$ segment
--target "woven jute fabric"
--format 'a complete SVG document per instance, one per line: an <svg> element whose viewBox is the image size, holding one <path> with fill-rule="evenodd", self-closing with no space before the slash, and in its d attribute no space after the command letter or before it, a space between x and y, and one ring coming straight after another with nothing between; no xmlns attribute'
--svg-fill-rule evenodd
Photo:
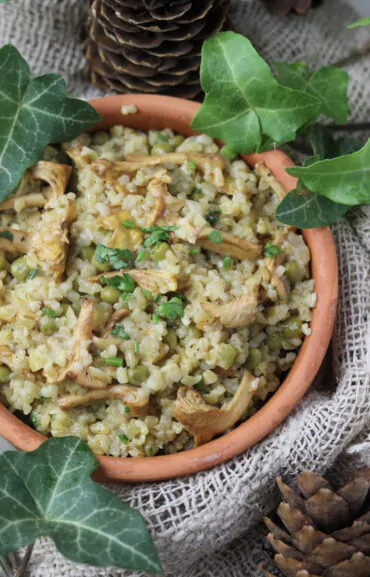
<svg viewBox="0 0 370 577"><path fill-rule="evenodd" d="M166 482L125 486L113 485L108 487L144 515L159 549L166 575L173 577L223 577L258 576L258 562L270 566L261 518L278 504L278 496L274 479L279 474L292 484L302 470L311 469L319 473L327 472L334 478L342 477L352 466L362 461L370 462L370 394L367 314L370 300L369 264L370 212L357 208L333 227L339 262L340 295L332 352L335 379L329 379L327 374L313 386L286 421L267 438L241 456L211 470L189 477ZM345 3L338 0L328 0L304 18L293 15L282 19L269 15L258 0L234 0L231 16L235 29L247 34L261 54L271 63L277 60L289 62L303 60L313 67L336 62L370 41L368 29L347 30L346 25L358 17ZM84 76L84 63L81 47L88 0L11 0L0 7L0 45L12 41L31 64L33 73L54 71L65 76L71 93L83 98L100 94L88 84ZM30 567L30 577L97 577L140 576L115 569L101 569L75 565L62 558L49 539L40 539L36 544ZM350 76L350 105L352 121L370 119L370 60L347 65Z"/></svg>

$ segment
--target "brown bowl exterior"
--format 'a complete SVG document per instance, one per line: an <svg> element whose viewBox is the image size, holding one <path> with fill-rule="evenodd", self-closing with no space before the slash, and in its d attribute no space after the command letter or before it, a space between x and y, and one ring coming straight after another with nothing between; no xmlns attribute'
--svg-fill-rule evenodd
<svg viewBox="0 0 370 577"><path fill-rule="evenodd" d="M329 228L303 230L303 236L311 251L311 268L318 297L311 324L312 336L306 337L295 362L283 383L258 412L230 432L203 445L180 453L146 458L120 458L104 456L97 456L99 466L94 478L101 481L130 482L158 481L196 473L226 461L250 448L274 430L288 415L306 392L315 377L327 350L331 336L336 312L338 285L337 263L334 242ZM103 118L95 129L105 129L116 124L123 124L142 130L170 128L187 136L194 134L190 127L191 121L200 104L167 96L131 95L119 95L89 101ZM0 434L20 450L34 450L46 439L43 435L26 425L0 404ZM295 187L296 179L288 175L284 169L294 164L280 149L264 153L242 156L251 166L262 160L287 191ZM135 103L139 113L122 116L121 106Z"/></svg>

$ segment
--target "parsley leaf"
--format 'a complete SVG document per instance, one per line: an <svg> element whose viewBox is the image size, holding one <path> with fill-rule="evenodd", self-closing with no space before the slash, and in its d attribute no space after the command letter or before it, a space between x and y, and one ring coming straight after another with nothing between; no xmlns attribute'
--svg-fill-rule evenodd
<svg viewBox="0 0 370 577"><path fill-rule="evenodd" d="M156 310L159 315L172 321L174 321L178 318L182 318L184 311L184 305L180 297L173 297L168 301L159 305Z"/></svg>
<svg viewBox="0 0 370 577"><path fill-rule="evenodd" d="M0 455L0 499L1 503L0 526L2 537L0 541L0 555L5 555L31 543L41 536L50 536L62 554L76 563L84 563L101 567L114 566L130 570L155 574L161 573L160 561L142 516L100 485L94 482L90 477L97 463L86 442L71 436L47 439L38 449L30 452L7 451Z"/></svg>
<svg viewBox="0 0 370 577"><path fill-rule="evenodd" d="M135 223L134 221L129 219L125 219L122 224L123 227L126 228L131 229L135 228Z"/></svg>
<svg viewBox="0 0 370 577"><path fill-rule="evenodd" d="M178 230L178 226L161 226L155 225L148 228L140 228L141 232L150 233L148 237L144 240L143 245L146 249L160 242L167 242L169 236L169 232L176 230Z"/></svg>
<svg viewBox="0 0 370 577"><path fill-rule="evenodd" d="M214 230L208 235L208 239L212 242L216 243L217 244L221 244L223 240L223 238L220 232L216 230Z"/></svg>
<svg viewBox="0 0 370 577"><path fill-rule="evenodd" d="M0 123L0 201L4 200L13 192L21 178L24 171L38 161L45 146L50 143L65 142L71 140L97 123L101 118L89 103L67 97L65 79L55 74L44 74L31 79L29 66L17 49L9 44L0 48L0 108L1 112Z"/></svg>
<svg viewBox="0 0 370 577"><path fill-rule="evenodd" d="M109 262L111 266L114 270L118 270L122 268L128 268L132 257L132 253L127 249L113 249L99 243L96 248L95 255L96 260L101 263Z"/></svg>
<svg viewBox="0 0 370 577"><path fill-rule="evenodd" d="M44 307L42 309L42 314L49 317L54 318L56 317L56 312L50 308Z"/></svg>
<svg viewBox="0 0 370 577"><path fill-rule="evenodd" d="M11 242L12 241L14 236L12 232L8 230L5 230L0 232L0 237L3 238L4 238Z"/></svg>
<svg viewBox="0 0 370 577"><path fill-rule="evenodd" d="M201 73L201 84L206 96L191 125L194 130L207 133L211 137L220 138L233 152L249 153L258 152L268 144L271 149L273 142L280 143L294 140L297 130L316 119L322 103L315 96L282 86L276 81L268 65L258 54L248 39L241 35L231 32L221 32L204 41L202 52Z"/></svg>
<svg viewBox="0 0 370 577"><path fill-rule="evenodd" d="M123 365L123 359L120 357L112 357L110 358L105 358L105 364L108 366L118 367L122 367Z"/></svg>
<svg viewBox="0 0 370 577"><path fill-rule="evenodd" d="M39 268L37 267L35 268L30 270L29 274L28 272L27 280L31 280L35 278L38 274L39 272Z"/></svg>
<svg viewBox="0 0 370 577"><path fill-rule="evenodd" d="M206 220L209 224L214 225L217 221L219 218L220 213L221 215L221 210L210 210L205 217Z"/></svg>
<svg viewBox="0 0 370 577"><path fill-rule="evenodd" d="M101 283L111 287L119 290L126 293L132 293L135 289L135 282L129 274L125 273L122 275L116 275L110 278L104 277L105 276L100 277Z"/></svg>
<svg viewBox="0 0 370 577"><path fill-rule="evenodd" d="M111 331L111 335L120 337L121 338L125 340L130 340L130 337L123 327L119 325L116 325Z"/></svg>
<svg viewBox="0 0 370 577"><path fill-rule="evenodd" d="M264 245L264 246L262 251L263 255L269 258L272 258L282 252L282 250L280 247L273 245L271 240Z"/></svg>

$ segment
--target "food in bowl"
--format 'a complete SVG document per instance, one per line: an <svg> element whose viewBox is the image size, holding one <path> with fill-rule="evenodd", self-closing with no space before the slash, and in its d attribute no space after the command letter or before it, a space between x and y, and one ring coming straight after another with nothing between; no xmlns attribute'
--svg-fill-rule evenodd
<svg viewBox="0 0 370 577"><path fill-rule="evenodd" d="M218 146L204 134L185 139L168 129L147 133L116 125L109 131L83 135L63 148L73 163L73 170L52 146L45 150L44 159L26 173L16 193L1 205L0 233L1 301L0 308L0 394L7 407L29 416L36 430L55 436L76 435L86 440L96 454L138 457L177 452L206 442L251 416L277 387L294 361L304 336L310 334L309 324L316 297L309 269L310 253L300 233L275 221L274 210L285 191L261 162L252 169L241 159L222 158Z"/></svg>

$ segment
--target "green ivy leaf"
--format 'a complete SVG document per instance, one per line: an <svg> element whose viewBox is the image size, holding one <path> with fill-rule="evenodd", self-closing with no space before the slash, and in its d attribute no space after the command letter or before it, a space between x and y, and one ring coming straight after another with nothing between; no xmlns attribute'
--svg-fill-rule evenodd
<svg viewBox="0 0 370 577"><path fill-rule="evenodd" d="M346 123L348 115L348 98L347 94L348 84L348 74L340 68L332 66L326 66L322 67L310 74L307 64L300 62L290 64L282 62L276 62L275 65L277 72L278 81L283 85L294 89L307 92L317 97L321 103L320 113L332 118L339 123Z"/></svg>
<svg viewBox="0 0 370 577"><path fill-rule="evenodd" d="M29 66L15 47L9 44L0 48L0 200L7 198L15 189L24 171L39 160L43 149L47 144L71 140L97 123L100 117L89 103L66 97L66 85L63 78L55 74L46 74L31 79Z"/></svg>
<svg viewBox="0 0 370 577"><path fill-rule="evenodd" d="M365 17L363 18L358 20L347 26L348 29L351 29L362 26L369 26L370 24L370 17Z"/></svg>
<svg viewBox="0 0 370 577"><path fill-rule="evenodd" d="M321 100L321 113L334 120L338 123L343 124L347 122L348 112L348 98L347 94L348 84L348 73L340 68L332 66L324 66L313 72L308 83L307 90Z"/></svg>
<svg viewBox="0 0 370 577"><path fill-rule="evenodd" d="M5 555L29 544L39 537L47 535L53 538L58 549L63 555L75 562L99 566L116 566L122 568L157 573L161 571L160 562L152 540L141 515L120 501L117 497L91 480L90 476L96 466L96 461L85 442L74 437L51 438L36 450L24 453L6 452L0 455L0 555Z"/></svg>
<svg viewBox="0 0 370 577"><path fill-rule="evenodd" d="M287 87L298 90L305 91L309 80L310 74L309 68L307 64L303 62L290 63L280 62L274 62L277 73L277 76L279 83Z"/></svg>
<svg viewBox="0 0 370 577"><path fill-rule="evenodd" d="M268 137L277 143L293 140L300 128L317 117L320 109L320 102L313 96L279 85L266 62L260 57L247 38L232 32L221 32L204 42L202 52L201 75L201 84L206 95L205 100L193 119L192 126L194 130L205 132L210 136L222 139L230 149L236 152L249 153L260 150L262 137Z"/></svg>
<svg viewBox="0 0 370 577"><path fill-rule="evenodd" d="M316 123L306 131L315 154L319 156L321 160L333 158L355 152L360 149L362 145L360 140L357 138L346 136L341 136L334 139L331 132L326 126Z"/></svg>
<svg viewBox="0 0 370 577"><path fill-rule="evenodd" d="M351 206L370 203L370 138L362 149L351 154L332 159L320 161L306 167L292 167L285 169L289 174L299 178L308 189L312 191L318 191L320 195L324 196L335 202Z"/></svg>
<svg viewBox="0 0 370 577"><path fill-rule="evenodd" d="M276 213L277 219L284 224L296 226L300 228L313 228L330 225L343 216L349 207L334 202L314 192L308 192L305 194L298 194L294 189L286 195L277 208Z"/></svg>

